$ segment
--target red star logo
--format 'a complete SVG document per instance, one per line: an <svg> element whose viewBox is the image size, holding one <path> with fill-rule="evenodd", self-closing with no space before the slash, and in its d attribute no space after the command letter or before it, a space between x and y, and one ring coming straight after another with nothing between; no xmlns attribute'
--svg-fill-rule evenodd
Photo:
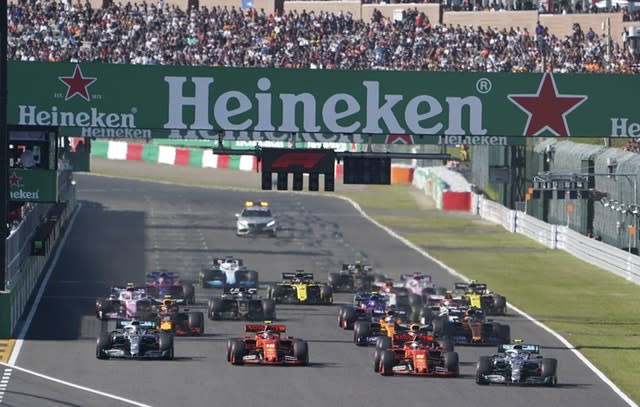
<svg viewBox="0 0 640 407"><path fill-rule="evenodd" d="M17 176L16 172L14 171L9 177L9 185L12 186L18 187L21 186L20 180L21 182L22 177Z"/></svg>
<svg viewBox="0 0 640 407"><path fill-rule="evenodd" d="M90 97L89 93L87 89L90 86L96 81L96 77L84 77L79 65L76 65L73 75L69 77L58 77L67 87L67 92L65 98L65 102L77 94L87 101L90 101Z"/></svg>
<svg viewBox="0 0 640 407"><path fill-rule="evenodd" d="M543 76L536 94L509 95L508 98L529 116L524 131L524 136L538 136L546 130L557 136L570 136L570 132L566 119L567 115L588 99L588 95L559 95L553 75L547 72Z"/></svg>
<svg viewBox="0 0 640 407"><path fill-rule="evenodd" d="M385 140L385 144L414 144L413 136L411 135L406 134L402 135L398 134L389 134L391 135L387 135Z"/></svg>

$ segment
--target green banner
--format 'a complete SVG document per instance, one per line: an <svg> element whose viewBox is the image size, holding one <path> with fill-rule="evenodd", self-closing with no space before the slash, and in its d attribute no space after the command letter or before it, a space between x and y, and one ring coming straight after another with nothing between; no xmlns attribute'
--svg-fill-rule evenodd
<svg viewBox="0 0 640 407"><path fill-rule="evenodd" d="M295 133L295 141L393 144L512 144L507 137L640 137L640 119L636 110L637 78L632 75L452 72L416 72L317 70L156 66L22 62L9 62L8 115L10 124L60 126L61 134L100 138L171 138L270 141L290 140Z"/></svg>
<svg viewBox="0 0 640 407"><path fill-rule="evenodd" d="M9 187L10 201L29 202L58 202L58 188L57 171L53 170L25 169L9 169Z"/></svg>

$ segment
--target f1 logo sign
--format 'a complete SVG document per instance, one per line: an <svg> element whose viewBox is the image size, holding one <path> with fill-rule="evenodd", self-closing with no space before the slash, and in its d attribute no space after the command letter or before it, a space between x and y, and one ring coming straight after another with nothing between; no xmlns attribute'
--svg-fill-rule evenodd
<svg viewBox="0 0 640 407"><path fill-rule="evenodd" d="M328 149L294 149L262 148L262 165L263 171L303 173L325 173L334 171L335 151Z"/></svg>

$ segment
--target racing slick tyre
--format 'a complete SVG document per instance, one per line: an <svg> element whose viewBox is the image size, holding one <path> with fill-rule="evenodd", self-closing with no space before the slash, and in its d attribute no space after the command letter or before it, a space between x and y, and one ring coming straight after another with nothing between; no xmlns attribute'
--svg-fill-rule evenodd
<svg viewBox="0 0 640 407"><path fill-rule="evenodd" d="M229 353L229 360L231 364L235 365L239 365L243 364L244 350L244 342L241 340L235 340L231 345Z"/></svg>
<svg viewBox="0 0 640 407"><path fill-rule="evenodd" d="M246 275L247 281L251 282L253 287L254 286L257 287L258 285L258 272L254 270L248 270Z"/></svg>
<svg viewBox="0 0 640 407"><path fill-rule="evenodd" d="M484 379L484 375L488 375L491 373L492 357L488 356L481 356L478 361L476 367L475 380L477 384L482 385L487 385L490 383Z"/></svg>
<svg viewBox="0 0 640 407"><path fill-rule="evenodd" d="M103 333L98 337L96 347L96 359L110 359L106 351L111 348L112 345L111 334L107 333Z"/></svg>
<svg viewBox="0 0 640 407"><path fill-rule="evenodd" d="M505 315L506 315L507 312L506 299L504 296L499 295L495 295L493 299L493 310L496 314Z"/></svg>
<svg viewBox="0 0 640 407"><path fill-rule="evenodd" d="M422 298L419 294L410 293L408 296L408 302L411 307L412 308L416 307L417 308L421 307L423 302L422 303Z"/></svg>
<svg viewBox="0 0 640 407"><path fill-rule="evenodd" d="M354 324L356 321L356 314L355 310L351 307L348 307L348 306L343 308L341 318L341 327L346 330L350 330L354 329Z"/></svg>
<svg viewBox="0 0 640 407"><path fill-rule="evenodd" d="M383 351L388 349L391 348L392 344L392 338L387 336L380 336L376 341L376 350Z"/></svg>
<svg viewBox="0 0 640 407"><path fill-rule="evenodd" d="M338 289L340 281L340 275L337 273L330 273L328 277L328 284L335 292Z"/></svg>
<svg viewBox="0 0 640 407"><path fill-rule="evenodd" d="M433 335L437 337L447 337L451 336L452 327L450 323L447 319L443 318L437 318L432 321L433 331Z"/></svg>
<svg viewBox="0 0 640 407"><path fill-rule="evenodd" d="M541 376L545 378L547 386L554 386L557 382L557 360L554 358L544 358L541 362Z"/></svg>
<svg viewBox="0 0 640 407"><path fill-rule="evenodd" d="M420 323L424 325L426 325L431 324L434 316L433 312L429 306L424 306L426 307L423 307L420 313Z"/></svg>
<svg viewBox="0 0 640 407"><path fill-rule="evenodd" d="M374 279L374 283L383 283L387 281L386 277L384 275L380 274L375 274L373 278Z"/></svg>
<svg viewBox="0 0 640 407"><path fill-rule="evenodd" d="M111 301L103 299L97 299L96 302L96 317L101 320L107 320L108 318L106 314L110 312L113 312L113 308L111 304Z"/></svg>
<svg viewBox="0 0 640 407"><path fill-rule="evenodd" d="M435 290L435 294L438 295L446 295L447 291L448 290L444 287L436 287Z"/></svg>
<svg viewBox="0 0 640 407"><path fill-rule="evenodd" d="M442 338L444 339L438 341L439 345L447 352L452 352L454 349L454 341L448 338Z"/></svg>
<svg viewBox="0 0 640 407"><path fill-rule="evenodd" d="M323 284L320 287L320 298L323 304L329 304L329 305L333 303L333 291L329 285Z"/></svg>
<svg viewBox="0 0 640 407"><path fill-rule="evenodd" d="M384 351L385 350L378 349L376 348L374 352L374 372L379 373L380 371L381 356Z"/></svg>
<svg viewBox="0 0 640 407"><path fill-rule="evenodd" d="M284 292L283 288L281 287L277 284L273 285L268 288L268 298L273 300L277 303L282 301L282 299Z"/></svg>
<svg viewBox="0 0 640 407"><path fill-rule="evenodd" d="M262 299L261 302L262 310L264 318L262 319L272 321L276 319L276 308L275 303L273 300L269 299Z"/></svg>
<svg viewBox="0 0 640 407"><path fill-rule="evenodd" d="M174 344L172 335L164 332L159 332L159 350L162 352L167 352L163 359L170 360L174 360Z"/></svg>
<svg viewBox="0 0 640 407"><path fill-rule="evenodd" d="M194 332L193 329L196 328L196 335L200 335L204 334L204 314L201 312L188 312L188 326L191 332Z"/></svg>
<svg viewBox="0 0 640 407"><path fill-rule="evenodd" d="M511 343L510 327L509 325L503 324L495 323L493 328L495 336L501 339L501 343Z"/></svg>
<svg viewBox="0 0 640 407"><path fill-rule="evenodd" d="M224 304L222 299L220 298L212 298L210 311L208 312L208 316L210 320L220 320L221 318L221 314L224 310Z"/></svg>
<svg viewBox="0 0 640 407"><path fill-rule="evenodd" d="M368 346L368 338L370 334L371 329L370 328L370 323L366 321L356 321L354 325L354 333L353 337L354 343L358 346Z"/></svg>
<svg viewBox="0 0 640 407"><path fill-rule="evenodd" d="M459 357L457 352L454 352L450 351L445 353L444 354L444 364L445 370L446 368L448 372L454 372L456 377L457 376L459 375Z"/></svg>
<svg viewBox="0 0 640 407"><path fill-rule="evenodd" d="M309 361L308 347L308 343L303 340L296 340L293 344L293 353L295 358L300 361L305 365L308 365Z"/></svg>
<svg viewBox="0 0 640 407"><path fill-rule="evenodd" d="M192 305L196 303L195 300L195 289L193 283L189 282L186 282L182 284L182 294L186 304L188 305Z"/></svg>
<svg viewBox="0 0 640 407"><path fill-rule="evenodd" d="M380 360L380 369L379 367L380 373L384 376L393 376L393 368L395 365L395 352L390 350L386 350L382 352Z"/></svg>
<svg viewBox="0 0 640 407"><path fill-rule="evenodd" d="M235 340L237 339L228 339L227 341L226 348L227 352L226 353L226 358L227 362L231 362L231 352L232 346Z"/></svg>

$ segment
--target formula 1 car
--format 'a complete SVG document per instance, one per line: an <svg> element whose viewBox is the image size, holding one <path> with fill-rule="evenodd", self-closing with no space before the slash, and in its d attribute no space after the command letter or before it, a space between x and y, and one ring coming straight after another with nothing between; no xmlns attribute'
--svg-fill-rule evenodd
<svg viewBox="0 0 640 407"><path fill-rule="evenodd" d="M482 309L472 307L467 309L462 309L450 310L448 316L444 316L433 321L434 330L444 332L443 334L451 337L455 344L472 345L496 345L502 343L507 343L511 341L510 334L510 326L486 319Z"/></svg>
<svg viewBox="0 0 640 407"><path fill-rule="evenodd" d="M403 286L407 289L409 297L409 301L412 306L422 306L429 295L438 294L444 294L447 290L443 287L438 287L433 283L432 276L428 274L418 273L412 274L402 274L400 277L400 281L404 283Z"/></svg>
<svg viewBox="0 0 640 407"><path fill-rule="evenodd" d="M179 306L185 300L177 300L166 294L157 310L158 328L162 331L169 332L177 336L203 335L204 331L204 316L203 312L197 311L191 311L187 309L180 310Z"/></svg>
<svg viewBox="0 0 640 407"><path fill-rule="evenodd" d="M97 339L96 348L96 357L99 359L120 358L133 359L161 359L170 360L174 358L174 351L173 336L168 333L157 330L155 321L143 321L142 320L119 320L114 331L101 334Z"/></svg>
<svg viewBox="0 0 640 407"><path fill-rule="evenodd" d="M128 282L127 287L111 287L111 293L108 297L97 299L95 307L96 311L96 317L102 320L119 319L123 319L136 317L149 318L153 319L154 311L155 311L153 298L148 295L146 287L140 287Z"/></svg>
<svg viewBox="0 0 640 407"><path fill-rule="evenodd" d="M333 303L333 293L330 286L326 284L315 282L313 273L306 272L298 270L294 273L282 273L282 282L269 287L268 294L268 298L273 299L276 304L284 303L289 304L329 305Z"/></svg>
<svg viewBox="0 0 640 407"><path fill-rule="evenodd" d="M454 291L463 292L462 296L469 298L470 306L480 308L488 315L506 315L507 311L507 302L505 297L488 290L487 285L486 284L473 281L469 283L455 283L454 287Z"/></svg>
<svg viewBox="0 0 640 407"><path fill-rule="evenodd" d="M386 314L388 306L388 297L377 293L376 291L371 293L358 293L354 295L353 305L344 305L339 308L338 319L338 325L345 330L352 330L356 321L371 321L383 318Z"/></svg>
<svg viewBox="0 0 640 407"><path fill-rule="evenodd" d="M397 332L409 331L411 327L406 313L401 310L392 311L388 310L384 318L374 319L370 321L360 320L355 322L354 327L353 341L356 346L365 346L376 345L378 338L386 336L391 337Z"/></svg>
<svg viewBox="0 0 640 407"><path fill-rule="evenodd" d="M539 354L540 350L539 344L525 344L519 341L513 344L499 344L498 353L492 356L481 356L477 362L475 378L477 384L481 385L496 384L546 385L553 386L557 384L557 360L553 358L544 358Z"/></svg>
<svg viewBox="0 0 640 407"><path fill-rule="evenodd" d="M418 335L413 331L399 335L395 333L394 338L402 336L396 339L397 343L388 348L378 348L374 354L374 371L386 376L399 375L440 376L455 377L459 376L459 358L457 352L445 349L433 340L433 337L426 335Z"/></svg>
<svg viewBox="0 0 640 407"><path fill-rule="evenodd" d="M241 338L229 340L227 344L227 361L234 365L251 364L284 365L307 365L309 362L308 345L306 341L289 336L282 336L286 331L286 326L281 324L275 325L266 320L265 324L247 324L245 327L245 336Z"/></svg>
<svg viewBox="0 0 640 407"><path fill-rule="evenodd" d="M263 234L267 234L273 237L276 237L278 227L277 220L270 211L268 202L263 200L264 201L246 201L245 206L241 212L236 215L236 235L241 236Z"/></svg>
<svg viewBox="0 0 640 407"><path fill-rule="evenodd" d="M207 314L209 319L214 320L244 320L255 321L274 320L276 317L276 311L275 302L271 299L260 298L258 297L256 288L226 288L223 294L219 297L211 297L209 300Z"/></svg>
<svg viewBox="0 0 640 407"><path fill-rule="evenodd" d="M195 291L193 283L179 280L179 273L174 272L158 271L146 273L146 287L148 295L157 298L162 298L166 295L170 295L174 298L179 299L184 299L187 304L195 304Z"/></svg>
<svg viewBox="0 0 640 407"><path fill-rule="evenodd" d="M230 256L222 258L215 258L211 268L203 269L199 274L199 280L202 288L246 287L258 287L258 273L254 270L248 270L243 264L243 260Z"/></svg>
<svg viewBox="0 0 640 407"><path fill-rule="evenodd" d="M373 273L373 267L369 265L365 265L358 262L353 263L345 263L339 272L333 272L328 275L328 283L334 292L372 291L375 282L383 282L386 278L382 275Z"/></svg>

